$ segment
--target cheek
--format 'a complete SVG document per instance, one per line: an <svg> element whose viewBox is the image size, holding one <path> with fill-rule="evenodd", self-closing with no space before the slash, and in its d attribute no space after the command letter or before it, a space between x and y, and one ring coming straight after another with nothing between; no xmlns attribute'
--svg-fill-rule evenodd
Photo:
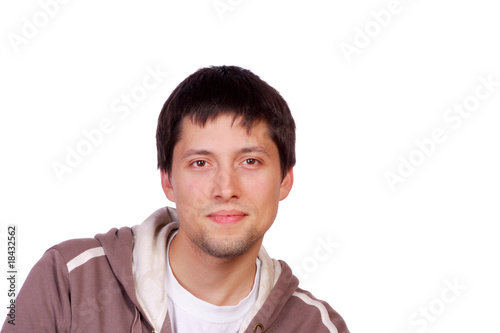
<svg viewBox="0 0 500 333"><path fill-rule="evenodd" d="M206 195L206 183L199 177L188 176L182 177L182 176L177 179L176 186L174 186L174 191L177 201L177 205L187 209L191 208L195 209L203 205Z"/></svg>
<svg viewBox="0 0 500 333"><path fill-rule="evenodd" d="M280 188L276 181L275 177L263 177L255 180L255 178L245 184L246 191L250 197L248 198L256 205L259 210L261 214L274 214L277 209L280 195Z"/></svg>
<svg viewBox="0 0 500 333"><path fill-rule="evenodd" d="M191 178L185 178L187 179L178 178L177 187L174 187L174 191L176 196L176 207L179 220L182 221L182 227L189 233L195 233L198 227L197 227L204 201L201 193L200 184Z"/></svg>

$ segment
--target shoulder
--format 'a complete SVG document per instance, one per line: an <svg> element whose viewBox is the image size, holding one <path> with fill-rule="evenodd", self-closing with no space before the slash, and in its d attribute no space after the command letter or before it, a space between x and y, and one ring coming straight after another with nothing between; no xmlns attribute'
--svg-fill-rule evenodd
<svg viewBox="0 0 500 333"><path fill-rule="evenodd" d="M117 243L123 243L127 247L131 247L131 229L127 227L119 229L114 228L105 233L96 235L95 238L81 238L68 240L53 246L46 251L44 255L45 258L51 258L52 262L57 261L58 264L67 266L68 273L78 267L88 263L92 263L91 259L101 257L105 258L108 253L114 254L114 252L119 252L114 249Z"/></svg>
<svg viewBox="0 0 500 333"><path fill-rule="evenodd" d="M64 262L67 263L83 253L91 249L101 247L101 244L94 238L82 238L80 239L73 239L65 241L53 246L46 251L49 252L56 252L62 257Z"/></svg>
<svg viewBox="0 0 500 333"><path fill-rule="evenodd" d="M304 327L304 329L311 330L315 332L349 333L346 325L342 317L326 302L318 299L309 292L299 288L297 288L291 296L286 307L289 312L290 310L289 316L297 318L301 321L300 325Z"/></svg>
<svg viewBox="0 0 500 333"><path fill-rule="evenodd" d="M276 293L280 291L283 293L283 301L282 305L277 307L279 313L272 327L285 328L289 328L290 331L300 331L320 333L350 333L343 319L328 303L313 296L309 291L299 288L299 281L293 274L289 266L285 262L281 261L281 274L274 288Z"/></svg>
<svg viewBox="0 0 500 333"><path fill-rule="evenodd" d="M102 247L96 239L88 238L83 239L76 239L68 240L53 246L47 250L31 270L30 274L43 273L42 275L57 275L62 274L67 276L76 268L86 263L91 259L105 255Z"/></svg>

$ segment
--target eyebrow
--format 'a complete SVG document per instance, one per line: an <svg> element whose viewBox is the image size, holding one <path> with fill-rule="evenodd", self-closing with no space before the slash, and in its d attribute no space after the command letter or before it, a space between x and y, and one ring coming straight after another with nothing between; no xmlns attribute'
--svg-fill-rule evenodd
<svg viewBox="0 0 500 333"><path fill-rule="evenodd" d="M262 153L270 157L269 153L266 150L263 146L257 145L255 146L245 147L239 150L238 153L239 154L253 153L255 152Z"/></svg>
<svg viewBox="0 0 500 333"><path fill-rule="evenodd" d="M181 156L181 159L185 159L191 156L196 155L212 155L212 153L210 151L206 150L201 150L191 149L187 151Z"/></svg>
<svg viewBox="0 0 500 333"><path fill-rule="evenodd" d="M240 154L256 153L262 153L269 157L271 156L269 154L263 146L257 145L255 146L251 146L242 148L237 151L238 156ZM213 153L207 150L203 149L190 149L185 152L181 157L181 159L185 159L191 156L197 155L208 156L213 155Z"/></svg>

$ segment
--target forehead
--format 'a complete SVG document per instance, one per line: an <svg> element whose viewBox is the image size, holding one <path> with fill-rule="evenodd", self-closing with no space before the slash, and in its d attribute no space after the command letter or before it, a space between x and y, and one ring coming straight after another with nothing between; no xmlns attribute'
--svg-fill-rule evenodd
<svg viewBox="0 0 500 333"><path fill-rule="evenodd" d="M273 150L277 148L270 135L267 123L264 121L256 121L250 126L243 126L241 117L235 117L231 115L221 115L212 120L207 120L205 124L198 124L194 122L189 117L185 117L182 121L180 127L180 137L175 147L174 151L187 149L198 148L201 146L216 148L220 150L233 148L243 145L261 145L268 150Z"/></svg>

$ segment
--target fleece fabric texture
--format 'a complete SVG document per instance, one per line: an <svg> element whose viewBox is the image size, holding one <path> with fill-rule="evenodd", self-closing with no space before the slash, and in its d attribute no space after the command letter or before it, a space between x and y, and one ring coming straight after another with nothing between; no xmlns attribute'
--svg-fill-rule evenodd
<svg viewBox="0 0 500 333"><path fill-rule="evenodd" d="M32 269L16 299L15 306L16 314L14 324L8 314L1 332L66 332L77 333L92 332L173 333L167 310L167 294L165 290L166 246L168 238L179 226L175 209L164 207L155 212L141 224L133 227L114 228L104 234L97 234L95 238L70 240L50 248ZM285 262L271 259L263 247L259 253L261 272L258 298L244 319L238 333L275 333L304 332L327 333L349 333L344 320L325 302L317 299L308 292L298 287L299 282Z"/></svg>

